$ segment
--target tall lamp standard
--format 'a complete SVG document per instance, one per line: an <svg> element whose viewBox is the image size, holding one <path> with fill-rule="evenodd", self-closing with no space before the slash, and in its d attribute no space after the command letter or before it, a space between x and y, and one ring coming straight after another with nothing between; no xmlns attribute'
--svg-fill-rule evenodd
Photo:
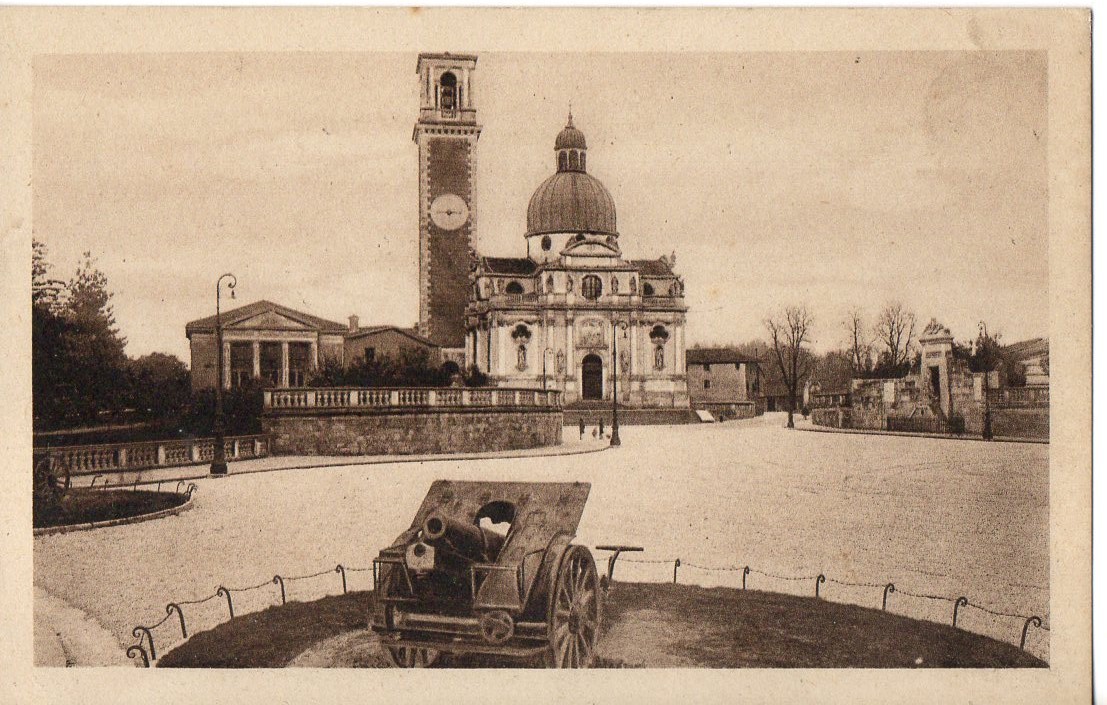
<svg viewBox="0 0 1107 705"><path fill-rule="evenodd" d="M223 283L225 279L229 279L226 285L233 300L234 296L234 289L237 283L236 277L230 273L225 273L217 280L216 291L216 336L218 365L216 395L216 405L213 426L214 443L213 452L213 458L210 468L210 475L224 475L228 472L225 456L225 429L223 403L224 371L224 361L220 305Z"/></svg>
<svg viewBox="0 0 1107 705"><path fill-rule="evenodd" d="M621 328L625 337L628 324L624 321L613 321L612 359L613 375L612 379L613 405L612 430L610 441L610 446L620 446L621 442L619 434L618 411L617 382L619 371L619 364L617 350L617 345L618 333Z"/></svg>

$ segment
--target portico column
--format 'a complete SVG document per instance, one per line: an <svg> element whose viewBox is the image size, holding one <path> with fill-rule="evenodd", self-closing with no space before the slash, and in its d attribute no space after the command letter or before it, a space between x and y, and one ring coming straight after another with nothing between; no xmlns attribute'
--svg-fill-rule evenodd
<svg viewBox="0 0 1107 705"><path fill-rule="evenodd" d="M229 341L223 341L223 384L225 389L231 389L231 353L230 355L231 346Z"/></svg>
<svg viewBox="0 0 1107 705"><path fill-rule="evenodd" d="M254 340L252 343L252 376L255 378L260 378L260 341Z"/></svg>
<svg viewBox="0 0 1107 705"><path fill-rule="evenodd" d="M280 378L280 386L285 387L289 387L289 345L287 341L281 341L281 355Z"/></svg>
<svg viewBox="0 0 1107 705"><path fill-rule="evenodd" d="M314 340L310 342L310 355L312 370L317 370L319 366L318 351L318 342Z"/></svg>

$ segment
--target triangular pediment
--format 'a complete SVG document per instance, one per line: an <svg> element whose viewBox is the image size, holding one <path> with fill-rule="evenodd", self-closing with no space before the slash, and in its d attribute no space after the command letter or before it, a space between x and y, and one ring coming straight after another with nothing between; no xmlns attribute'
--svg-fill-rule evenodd
<svg viewBox="0 0 1107 705"><path fill-rule="evenodd" d="M266 311L232 323L226 326L228 329L245 330L314 330L315 328L276 311Z"/></svg>
<svg viewBox="0 0 1107 705"><path fill-rule="evenodd" d="M594 240L579 242L571 242L561 253L562 255L579 256L612 257L617 257L621 254L618 248L608 243Z"/></svg>

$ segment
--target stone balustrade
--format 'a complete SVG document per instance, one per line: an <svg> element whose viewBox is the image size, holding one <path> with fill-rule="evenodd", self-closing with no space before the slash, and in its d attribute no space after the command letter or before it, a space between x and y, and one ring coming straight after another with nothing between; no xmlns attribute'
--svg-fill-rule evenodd
<svg viewBox="0 0 1107 705"><path fill-rule="evenodd" d="M73 475L191 465L211 462L214 454L214 438L126 443L35 448L35 454L49 457L54 468L58 470L66 468ZM225 454L228 461L265 457L270 454L270 442L267 435L232 436L225 439Z"/></svg>
<svg viewBox="0 0 1107 705"><path fill-rule="evenodd" d="M988 391L988 403L994 408L1049 408L1049 387L1025 386L1027 387L1006 387L998 389L992 389Z"/></svg>
<svg viewBox="0 0 1107 705"><path fill-rule="evenodd" d="M557 390L542 390L526 388L424 388L407 387L403 388L316 388L268 389L263 392L265 411L323 409L348 410L362 409L383 411L414 408L439 408L444 409L478 407L514 408L521 407L560 409L562 404L561 392Z"/></svg>

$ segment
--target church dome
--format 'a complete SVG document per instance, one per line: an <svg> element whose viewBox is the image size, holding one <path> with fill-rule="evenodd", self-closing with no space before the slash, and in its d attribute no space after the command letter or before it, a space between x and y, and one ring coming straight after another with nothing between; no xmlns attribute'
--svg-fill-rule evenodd
<svg viewBox="0 0 1107 705"><path fill-rule="evenodd" d="M557 158L557 172L545 180L536 190L530 200L527 215L527 235L566 232L581 232L616 235L616 211L614 201L604 185L586 172L586 141L583 133L573 126L571 113L567 124L554 141Z"/></svg>

